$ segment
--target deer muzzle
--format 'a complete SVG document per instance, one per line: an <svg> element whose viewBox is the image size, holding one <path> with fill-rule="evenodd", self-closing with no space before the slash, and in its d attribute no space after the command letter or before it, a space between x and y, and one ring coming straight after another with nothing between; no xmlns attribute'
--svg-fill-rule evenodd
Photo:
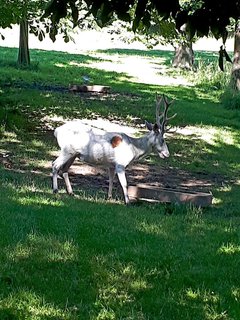
<svg viewBox="0 0 240 320"><path fill-rule="evenodd" d="M163 158L168 158L170 156L170 152L169 151L166 143L164 143L160 149L159 151L159 149L157 150L160 158L165 159Z"/></svg>
<svg viewBox="0 0 240 320"><path fill-rule="evenodd" d="M160 158L164 159L169 157L170 155L169 151L168 150L164 150L158 153Z"/></svg>

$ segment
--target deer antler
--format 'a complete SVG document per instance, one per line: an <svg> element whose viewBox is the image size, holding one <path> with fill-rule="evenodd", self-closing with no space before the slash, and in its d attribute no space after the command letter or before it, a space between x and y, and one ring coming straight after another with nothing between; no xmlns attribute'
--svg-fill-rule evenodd
<svg viewBox="0 0 240 320"><path fill-rule="evenodd" d="M156 122L159 127L159 129L160 127L163 135L165 131L166 132L167 132L166 127L167 122L171 119L175 117L177 115L176 113L173 115L169 117L167 117L168 110L170 106L174 101L174 100L169 101L165 95L164 94L160 97L159 95L156 95ZM164 106L164 110L160 115L160 106L163 101ZM160 121L162 118L162 124Z"/></svg>
<svg viewBox="0 0 240 320"><path fill-rule="evenodd" d="M157 124L159 128L161 128L161 124L160 121L163 116L163 113L160 114L160 108L163 100L163 96L161 96L156 93L156 124Z"/></svg>

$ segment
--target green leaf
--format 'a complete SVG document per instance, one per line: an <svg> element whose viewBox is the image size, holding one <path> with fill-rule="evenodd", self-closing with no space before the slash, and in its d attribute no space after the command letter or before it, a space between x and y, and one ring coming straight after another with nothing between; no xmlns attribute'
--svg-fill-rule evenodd
<svg viewBox="0 0 240 320"><path fill-rule="evenodd" d="M129 13L127 12L122 12L118 13L118 15L119 19L125 21L126 22L130 22L131 21L131 17Z"/></svg>
<svg viewBox="0 0 240 320"><path fill-rule="evenodd" d="M146 11L144 14L142 21L144 25L148 28L150 28L151 24L150 22L151 18L150 12L147 10Z"/></svg>
<svg viewBox="0 0 240 320"><path fill-rule="evenodd" d="M169 0L165 1L161 0L155 0L151 2L153 2L160 16L164 17L164 19L165 19L169 18L170 14L173 14L173 16L176 14L179 9L179 1L177 0Z"/></svg>
<svg viewBox="0 0 240 320"><path fill-rule="evenodd" d="M136 31L143 16L146 9L147 3L149 1L145 0L140 0L139 2L138 0L137 6L135 12L135 17L133 21L133 29L134 33Z"/></svg>
<svg viewBox="0 0 240 320"><path fill-rule="evenodd" d="M188 15L186 11L182 11L178 13L176 17L176 27L179 31L180 30L182 26L186 23L188 23Z"/></svg>
<svg viewBox="0 0 240 320"><path fill-rule="evenodd" d="M64 38L64 42L67 43L71 40L70 39L68 35L65 35Z"/></svg>
<svg viewBox="0 0 240 320"><path fill-rule="evenodd" d="M75 4L76 3L72 3L72 1L70 4L72 13L71 15L72 17L74 26L76 26L78 22L79 13L77 8Z"/></svg>
<svg viewBox="0 0 240 320"><path fill-rule="evenodd" d="M45 36L44 32L41 30L39 33L38 37L39 41L43 41L43 40Z"/></svg>
<svg viewBox="0 0 240 320"><path fill-rule="evenodd" d="M56 41L57 30L56 26L52 26L50 29L49 35L50 39L54 42Z"/></svg>

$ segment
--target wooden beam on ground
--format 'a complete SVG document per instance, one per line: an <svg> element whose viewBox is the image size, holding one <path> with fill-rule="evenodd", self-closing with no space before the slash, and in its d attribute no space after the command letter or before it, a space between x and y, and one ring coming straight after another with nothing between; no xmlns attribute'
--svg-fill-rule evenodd
<svg viewBox="0 0 240 320"><path fill-rule="evenodd" d="M207 193L190 191L183 189L179 189L161 188L148 185L144 185L140 184L142 185L130 186L128 188L128 192L130 201L143 201L154 202L171 203L188 204L186 203L192 204L198 207L204 207L208 206L212 204L212 200L213 198L211 193Z"/></svg>
<svg viewBox="0 0 240 320"><path fill-rule="evenodd" d="M73 84L75 85L69 85L69 91L74 93L79 92L83 92L85 93L89 92L104 93L108 93L110 92L110 88L109 86L97 85L77 85Z"/></svg>

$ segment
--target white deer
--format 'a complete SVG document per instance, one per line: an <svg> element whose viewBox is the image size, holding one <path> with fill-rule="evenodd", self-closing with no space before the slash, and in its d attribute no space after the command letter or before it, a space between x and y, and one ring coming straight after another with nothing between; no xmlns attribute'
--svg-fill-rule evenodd
<svg viewBox="0 0 240 320"><path fill-rule="evenodd" d="M68 174L68 170L76 158L84 161L89 164L98 165L108 168L109 172L109 182L108 197L112 198L113 180L116 173L122 188L125 202L127 205L129 201L126 176L125 173L125 168L134 161L145 156L153 150L155 150L161 158L167 158L170 154L166 143L164 139L164 134L166 130L167 121L175 116L167 117L168 108L173 101L169 102L165 96L156 95L156 123L153 125L146 121L146 126L149 132L143 136L138 138L131 137L124 133L108 132L103 131L101 134L98 130L84 124L80 120L70 121L55 129L54 134L61 149L60 154L52 164L53 182L53 193L58 192L58 184L57 182L58 174L61 170L63 176L68 194L72 195L73 191L71 185ZM161 104L164 104L164 110L160 113Z"/></svg>

